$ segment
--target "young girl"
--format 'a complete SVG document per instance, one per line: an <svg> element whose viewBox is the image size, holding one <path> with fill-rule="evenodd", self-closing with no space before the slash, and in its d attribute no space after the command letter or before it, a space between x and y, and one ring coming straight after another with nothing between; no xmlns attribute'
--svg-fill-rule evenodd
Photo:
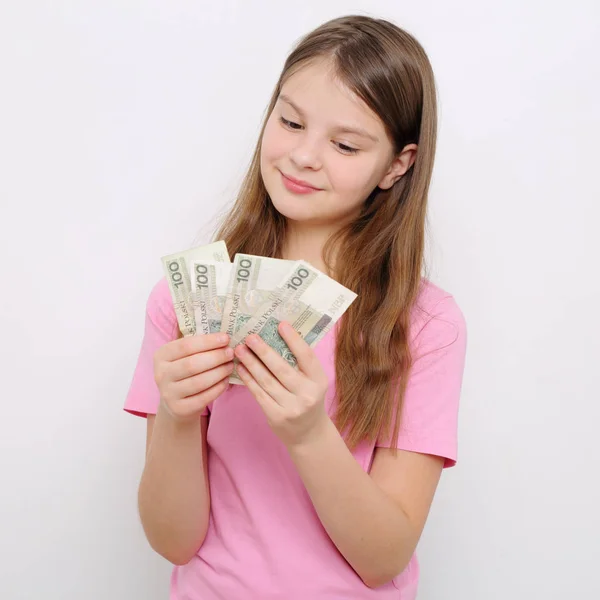
<svg viewBox="0 0 600 600"><path fill-rule="evenodd" d="M442 470L456 463L458 406L466 348L465 320L453 296L422 277L426 206L436 144L436 102L434 77L425 51L411 35L389 22L364 16L348 16L327 22L301 40L287 60L273 94L253 158L236 203L213 239L224 239L232 258L238 252L293 260L303 258L359 295L344 315L314 349L282 322L279 332L299 361L296 371L261 340L250 337L236 349L245 386L227 385L234 355L221 334L181 337L166 280L159 281L148 298L145 336L124 410L147 417L146 462L139 488L139 513L150 546L175 565L171 581L171 600L294 600L415 599L419 570L415 553Z"/></svg>

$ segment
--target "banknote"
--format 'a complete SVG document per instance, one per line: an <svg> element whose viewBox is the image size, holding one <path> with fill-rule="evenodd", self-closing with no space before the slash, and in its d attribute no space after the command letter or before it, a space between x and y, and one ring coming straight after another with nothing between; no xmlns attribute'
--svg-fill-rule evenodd
<svg viewBox="0 0 600 600"><path fill-rule="evenodd" d="M291 261L260 256L237 253L233 262L222 315L221 331L229 334L232 340L237 330L250 319L256 309L268 299L272 291L283 279L295 261Z"/></svg>
<svg viewBox="0 0 600 600"><path fill-rule="evenodd" d="M309 346L313 347L324 337L357 297L356 294L305 261L299 260L292 268L279 286L273 290L268 299L238 331L232 345L234 347L243 342L248 335L256 333L270 346L276 350L292 367L297 368L296 358L278 332L278 324L284 320L289 322ZM230 383L238 384L242 383L235 369L229 379Z"/></svg>
<svg viewBox="0 0 600 600"><path fill-rule="evenodd" d="M228 285L233 264L231 263L203 261L192 261L191 269L192 275L191 281L192 289L192 302L197 331L197 333L212 333L219 332L221 328L222 317Z"/></svg>
<svg viewBox="0 0 600 600"><path fill-rule="evenodd" d="M205 260L230 263L228 252L225 242L221 240L210 244L186 250L162 257L163 269L167 279L179 327L184 336L196 335L196 324L192 305L190 264L195 260Z"/></svg>

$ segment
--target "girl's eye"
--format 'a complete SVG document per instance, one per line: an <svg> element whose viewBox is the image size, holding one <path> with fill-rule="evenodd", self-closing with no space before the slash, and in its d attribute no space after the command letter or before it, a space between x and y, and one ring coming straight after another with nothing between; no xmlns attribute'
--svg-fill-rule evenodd
<svg viewBox="0 0 600 600"><path fill-rule="evenodd" d="M282 117L280 117L281 122L286 126L293 129L295 128L291 126L294 126L301 127L301 126Z"/></svg>
<svg viewBox="0 0 600 600"><path fill-rule="evenodd" d="M356 154L360 151L359 150L351 147L344 144L338 143L336 141L336 144L341 151L349 155ZM297 130L302 127L298 124L290 121L286 119L281 116L280 120L283 125L293 130L297 131Z"/></svg>
<svg viewBox="0 0 600 600"><path fill-rule="evenodd" d="M340 143L338 143L338 147L344 152L345 152L349 154L354 154L358 153L359 150Z"/></svg>

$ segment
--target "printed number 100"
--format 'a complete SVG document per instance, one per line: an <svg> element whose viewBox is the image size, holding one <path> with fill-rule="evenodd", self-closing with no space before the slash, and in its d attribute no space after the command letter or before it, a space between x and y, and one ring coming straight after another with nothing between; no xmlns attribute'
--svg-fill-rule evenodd
<svg viewBox="0 0 600 600"><path fill-rule="evenodd" d="M301 267L286 285L286 287L296 290L303 284L305 279L309 276L309 271L305 268Z"/></svg>
<svg viewBox="0 0 600 600"><path fill-rule="evenodd" d="M176 288L184 284L183 277L181 272L179 263L176 261L172 261L168 263L168 269L170 273L171 280Z"/></svg>

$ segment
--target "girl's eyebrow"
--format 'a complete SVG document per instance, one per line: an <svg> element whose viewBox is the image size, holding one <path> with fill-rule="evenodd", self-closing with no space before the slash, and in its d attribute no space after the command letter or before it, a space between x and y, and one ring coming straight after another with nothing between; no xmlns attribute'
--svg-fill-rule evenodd
<svg viewBox="0 0 600 600"><path fill-rule="evenodd" d="M338 132L355 134L369 139L377 143L379 142L379 139L374 135L362 128L358 127L354 127L347 125L339 125L333 128ZM277 97L291 106L301 117L305 118L305 113L292 101L290 97L282 93Z"/></svg>

